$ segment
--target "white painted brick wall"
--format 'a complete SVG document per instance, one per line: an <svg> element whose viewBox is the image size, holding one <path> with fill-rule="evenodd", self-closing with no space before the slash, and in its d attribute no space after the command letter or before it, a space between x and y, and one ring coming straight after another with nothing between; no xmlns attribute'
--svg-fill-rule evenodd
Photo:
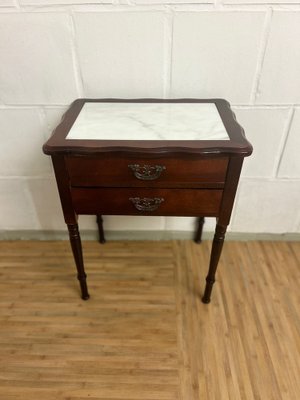
<svg viewBox="0 0 300 400"><path fill-rule="evenodd" d="M269 37L268 41L259 85L257 95L257 101L261 104L265 104L300 103L300 46L299 47L300 34L299 30L300 24L300 12L277 11L273 13Z"/></svg>
<svg viewBox="0 0 300 400"><path fill-rule="evenodd" d="M297 212L297 204L299 204L300 194L300 187L299 182L295 181L255 181L251 180L242 182L239 189L237 200L237 204L234 217L232 223L232 230L238 232L269 232L271 226L272 232L276 233L295 232L297 228L297 222L295 218L295 212Z"/></svg>
<svg viewBox="0 0 300 400"><path fill-rule="evenodd" d="M293 117L293 121L291 125L289 136L288 136L285 148L279 169L279 177L288 179L293 178L300 179L300 161L299 163L300 155L300 108L296 109Z"/></svg>
<svg viewBox="0 0 300 400"><path fill-rule="evenodd" d="M253 178L271 178L276 177L276 173L278 165L278 161L281 155L283 145L285 138L285 127L289 120L290 112L289 108L256 108L255 106L250 108L248 106L241 108L234 108L237 119L245 129L248 138L253 145L254 151L252 155L245 160L242 172L242 177Z"/></svg>
<svg viewBox="0 0 300 400"><path fill-rule="evenodd" d="M83 83L83 89L86 97L125 97L129 96L136 97L163 97L164 67L164 24L165 18L163 12L146 12L142 13L132 12L95 12L93 13L75 13L74 17L75 25L77 48Z"/></svg>
<svg viewBox="0 0 300 400"><path fill-rule="evenodd" d="M174 18L172 58L172 70L171 93L172 97L217 97L221 96L236 104L247 104L250 99L252 83L254 78L259 51L259 45L264 19L264 12L219 12L176 12Z"/></svg>
<svg viewBox="0 0 300 400"><path fill-rule="evenodd" d="M254 146L254 154L245 163L230 230L234 232L262 232L277 233L300 232L300 0L0 0L0 7L0 211L0 230L65 230L57 191L49 158L41 154L42 144L59 121L68 104L76 97L135 97L139 96L172 97L224 97L232 102L237 116ZM193 230L195 222L193 218L134 217L106 217L106 230ZM81 218L81 228L96 228L94 217ZM208 219L204 229L211 231L214 225L212 219Z"/></svg>
<svg viewBox="0 0 300 400"><path fill-rule="evenodd" d="M5 104L66 104L71 102L77 94L72 55L71 20L70 16L64 13L53 13L30 12L26 13L12 13L0 14L0 52L1 56L0 71L0 99Z"/></svg>
<svg viewBox="0 0 300 400"><path fill-rule="evenodd" d="M22 176L43 175L48 174L51 172L49 159L45 160L40 150L46 137L47 128L41 111L37 109L0 109L1 144L0 148L1 170L1 175L6 177L13 176Z"/></svg>
<svg viewBox="0 0 300 400"><path fill-rule="evenodd" d="M4 7L9 6L13 7L15 4L14 0L1 0L0 5L0 7Z"/></svg>

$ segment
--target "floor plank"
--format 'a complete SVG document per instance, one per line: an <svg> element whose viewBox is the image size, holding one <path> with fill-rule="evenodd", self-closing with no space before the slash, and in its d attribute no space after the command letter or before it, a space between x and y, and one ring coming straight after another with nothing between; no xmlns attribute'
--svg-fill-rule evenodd
<svg viewBox="0 0 300 400"><path fill-rule="evenodd" d="M170 400L298 400L300 395L300 306L300 242L226 242L221 258L211 303L205 306L201 301L209 258L211 243L205 241L199 246L190 241L144 242L112 242L101 246L95 242L84 242L84 255L91 297L87 302L81 301L70 250L68 242L40 242L0 242L0 398L7 400L31 399L61 400Z"/></svg>

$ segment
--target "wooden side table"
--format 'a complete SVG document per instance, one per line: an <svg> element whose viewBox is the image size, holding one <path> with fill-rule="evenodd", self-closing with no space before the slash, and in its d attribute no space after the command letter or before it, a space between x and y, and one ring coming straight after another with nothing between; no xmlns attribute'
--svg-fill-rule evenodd
<svg viewBox="0 0 300 400"><path fill-rule="evenodd" d="M119 215L196 216L200 218L195 240L200 243L204 216L216 217L217 221L203 301L209 304L216 271L232 209L244 157L249 156L253 149L246 139L242 128L237 122L228 102L221 99L198 100L192 99L161 100L157 99L140 99L136 100L104 99L99 100L79 99L74 101L51 137L43 147L44 153L51 155L65 221L68 227L71 245L77 269L83 300L89 299L80 238L77 221L79 213L97 215L101 243L105 241L101 215Z"/></svg>

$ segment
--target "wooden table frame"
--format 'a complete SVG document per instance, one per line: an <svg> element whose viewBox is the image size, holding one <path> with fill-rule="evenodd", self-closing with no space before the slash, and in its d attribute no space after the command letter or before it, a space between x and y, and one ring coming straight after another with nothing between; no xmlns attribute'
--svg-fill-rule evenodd
<svg viewBox="0 0 300 400"><path fill-rule="evenodd" d="M74 101L51 137L43 147L44 154L51 155L65 221L67 225L72 249L82 293L82 299L87 300L89 296L83 259L81 241L78 226L78 214L97 214L100 242L105 243L101 214L136 215L160 215L191 216L194 209L198 214L198 228L194 238L197 243L201 241L202 229L205 216L215 216L217 219L204 295L202 299L203 303L209 303L218 263L221 253L227 227L229 223L244 157L249 156L252 152L252 146L246 139L242 128L237 122L228 102L222 99L174 99L170 100L154 99L135 99L131 100L117 99L79 99ZM86 102L169 103L214 103L218 110L230 140L157 141L103 140L66 140L66 137L82 108ZM133 185L120 182L116 187L114 181L101 184L88 166L88 161L97 165L105 160L108 166L111 158L121 163L130 159L133 163L137 159L155 163L157 159L169 160L170 166L175 161L184 167L190 162L204 163L204 172L213 177L209 165L216 170L215 175L219 179L200 179L191 185L182 180L173 185L156 183L155 189L150 185L152 192L169 194L176 190L177 201L171 206L164 206L165 214L158 210L140 213L132 207L115 205L109 208L110 200L114 190L125 191L136 193L139 189L143 193L149 189L146 182L137 181ZM191 198L190 192L201 195L196 204L186 202ZM73 183L73 176L81 182L79 186ZM78 179L78 171L82 170L83 174ZM223 161L227 165L221 171ZM96 205L98 198L103 199ZM84 175L85 170L90 173ZM104 180L111 179L104 176ZM97 184L95 189L95 179Z"/></svg>

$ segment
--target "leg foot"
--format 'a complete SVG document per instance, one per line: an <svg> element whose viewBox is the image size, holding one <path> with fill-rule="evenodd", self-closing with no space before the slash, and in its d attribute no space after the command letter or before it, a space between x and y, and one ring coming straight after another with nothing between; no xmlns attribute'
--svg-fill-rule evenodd
<svg viewBox="0 0 300 400"><path fill-rule="evenodd" d="M198 226L195 234L194 241L196 243L200 244L202 240L202 234L204 222L204 217L199 217L197 222Z"/></svg>
<svg viewBox="0 0 300 400"><path fill-rule="evenodd" d="M90 297L88 293L85 297L83 295L81 298L86 301L86 299L87 301Z"/></svg>
<svg viewBox="0 0 300 400"><path fill-rule="evenodd" d="M74 258L76 264L77 272L77 277L79 281L81 289L82 297L82 299L86 300L90 297L89 296L86 280L86 272L85 274L83 259L81 241L80 236L77 224L68 224L68 228L70 240L71 245Z"/></svg>
<svg viewBox="0 0 300 400"><path fill-rule="evenodd" d="M213 241L211 253L209 269L208 274L206 278L206 285L204 295L202 299L203 303L209 304L213 285L215 281L215 275L223 245L227 226L219 225L217 224Z"/></svg>
<svg viewBox="0 0 300 400"><path fill-rule="evenodd" d="M99 236L99 242L103 244L106 242L104 234L103 225L103 219L101 215L97 215L97 220Z"/></svg>
<svg viewBox="0 0 300 400"><path fill-rule="evenodd" d="M89 296L86 280L86 274L85 274L80 277L79 278L79 274L77 277L79 281L81 290L81 298L84 300L88 300L90 298L90 294Z"/></svg>
<svg viewBox="0 0 300 400"><path fill-rule="evenodd" d="M208 278L206 278L206 285L204 294L202 298L202 302L206 304L210 303L210 299L213 286L215 280L208 280Z"/></svg>
<svg viewBox="0 0 300 400"><path fill-rule="evenodd" d="M203 295L202 302L205 304L209 304L210 302L210 298L205 298Z"/></svg>

